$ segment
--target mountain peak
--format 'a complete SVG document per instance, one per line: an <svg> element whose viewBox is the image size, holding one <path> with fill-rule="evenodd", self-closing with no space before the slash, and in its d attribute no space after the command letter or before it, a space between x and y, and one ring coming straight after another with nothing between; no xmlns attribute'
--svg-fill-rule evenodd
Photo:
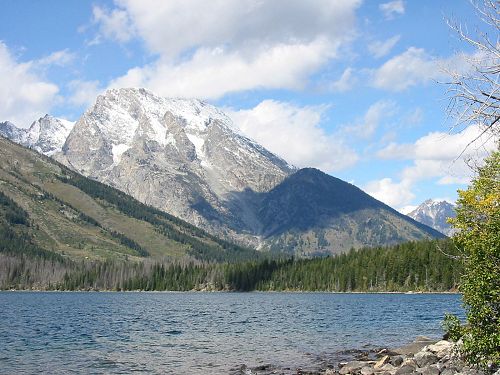
<svg viewBox="0 0 500 375"><path fill-rule="evenodd" d="M18 128L13 124L9 122L0 123L0 134L11 140L24 146L35 150L46 155L50 156L61 150L62 146L73 127L74 123L66 120L57 118L47 114L32 123L28 129Z"/></svg>
<svg viewBox="0 0 500 375"><path fill-rule="evenodd" d="M415 209L408 213L408 216L419 222L429 226L449 236L453 234L453 230L446 219L455 217L455 205L445 200L431 199L427 199Z"/></svg>

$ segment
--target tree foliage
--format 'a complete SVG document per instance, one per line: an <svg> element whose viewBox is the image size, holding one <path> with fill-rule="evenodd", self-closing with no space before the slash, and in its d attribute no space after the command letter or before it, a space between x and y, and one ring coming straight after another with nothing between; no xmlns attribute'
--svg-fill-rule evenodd
<svg viewBox="0 0 500 375"><path fill-rule="evenodd" d="M454 237L455 242L464 252L461 258L464 266L464 273L461 283L460 288L467 311L467 318L468 324L465 329L463 353L468 361L485 366L490 360L500 366L500 151L496 151L489 157L467 190L459 192L457 215L451 222L458 231Z"/></svg>
<svg viewBox="0 0 500 375"><path fill-rule="evenodd" d="M211 263L187 260L170 263L159 263L146 259L142 262L109 261L63 261L59 265L47 262L43 257L22 257L21 261L15 261L11 252L10 258L0 259L0 287L23 289L29 288L73 290L170 290L174 291L201 290L247 291L327 291L340 292L427 291L441 291L456 290L461 272L460 264L445 255L454 251L455 247L450 240L411 242L390 247L354 250L338 256L308 259L266 259L232 263ZM51 277L49 286L40 275L54 274L56 266L59 278Z"/></svg>

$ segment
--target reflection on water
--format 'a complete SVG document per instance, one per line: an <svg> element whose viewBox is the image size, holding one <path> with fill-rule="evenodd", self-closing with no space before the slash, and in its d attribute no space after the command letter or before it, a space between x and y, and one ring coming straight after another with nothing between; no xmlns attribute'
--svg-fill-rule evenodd
<svg viewBox="0 0 500 375"><path fill-rule="evenodd" d="M441 336L440 323L445 312L463 315L459 295L346 294L310 293L57 293L4 292L0 295L0 373L41 373L62 374L70 372L79 373L125 374L134 371L150 373L193 374L222 374L238 364L255 365L269 363L293 366L307 364L312 354L331 353L346 349L401 345L418 335Z"/></svg>

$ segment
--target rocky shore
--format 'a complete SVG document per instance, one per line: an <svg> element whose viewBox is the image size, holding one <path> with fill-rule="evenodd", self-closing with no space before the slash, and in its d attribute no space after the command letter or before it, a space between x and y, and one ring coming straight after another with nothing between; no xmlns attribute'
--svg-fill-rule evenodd
<svg viewBox="0 0 500 375"><path fill-rule="evenodd" d="M363 351L351 351L339 353L336 358L318 357L314 365L302 368L277 367L270 364L253 367L242 366L232 370L230 375L269 375L273 374L288 375L486 375L485 372L467 365L459 358L457 348L459 344L446 340L437 341L425 337L419 336L411 343L400 348L392 349L382 349ZM338 360L338 358L351 356L351 360L346 361ZM498 368L494 375L500 375Z"/></svg>

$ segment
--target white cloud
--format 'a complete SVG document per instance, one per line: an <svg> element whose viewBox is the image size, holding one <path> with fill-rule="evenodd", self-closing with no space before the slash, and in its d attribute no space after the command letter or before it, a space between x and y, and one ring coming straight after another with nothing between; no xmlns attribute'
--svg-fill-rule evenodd
<svg viewBox="0 0 500 375"><path fill-rule="evenodd" d="M301 45L277 45L254 56L250 59L237 52L229 52L221 48L213 49L198 49L190 60L177 64L162 60L148 66L134 68L128 71L126 75L118 78L111 83L110 87L145 87L163 96L194 97L209 99L219 98L227 93L245 90L264 88L273 89L277 88L298 89L304 85L309 74L325 63L329 56L329 43L324 40L317 40L312 43Z"/></svg>
<svg viewBox="0 0 500 375"><path fill-rule="evenodd" d="M393 91L402 91L410 87L435 81L449 76L449 71L464 73L473 68L471 61L481 58L481 53L477 52L471 55L460 53L444 58L437 58L428 54L423 48L409 47L405 52L392 58L386 62L379 68L372 72L372 84L374 87Z"/></svg>
<svg viewBox="0 0 500 375"><path fill-rule="evenodd" d="M297 107L290 104L271 100L267 100L262 102L254 108L249 110L229 111L229 115L244 134L258 142L271 151L282 157L289 162L299 167L315 167L327 172L337 171L355 164L358 159L357 154L345 145L342 140L335 136L327 134L319 125L325 107Z"/></svg>
<svg viewBox="0 0 500 375"><path fill-rule="evenodd" d="M76 57L75 53L71 53L67 49L54 52L49 55L42 58L36 61L36 64L42 66L51 66L53 65L63 67L73 62Z"/></svg>
<svg viewBox="0 0 500 375"><path fill-rule="evenodd" d="M135 30L129 18L128 14L125 10L121 9L108 10L102 7L95 5L93 8L93 22L99 25L99 33L97 38L89 44L95 44L99 40L101 36L105 38L117 41L122 43L127 42L134 36Z"/></svg>
<svg viewBox="0 0 500 375"><path fill-rule="evenodd" d="M8 120L20 127L27 127L36 119L48 112L53 105L58 99L57 95L59 90L57 86L37 75L35 67L36 63L32 61L26 62L17 62L10 52L6 45L0 41L0 99L0 121Z"/></svg>
<svg viewBox="0 0 500 375"><path fill-rule="evenodd" d="M469 163L480 164L489 153L497 148L497 140L490 135L484 134L479 126L470 126L459 133L451 134L440 132L433 132L419 139L413 144L400 144L392 143L377 153L378 158L387 159L412 160L412 164L404 168L401 172L399 182L394 182L388 178L368 183L366 187L367 191L379 195L378 198L390 205L397 207L409 204L413 196L411 191L416 183L423 180L436 179L438 184L465 184L469 183L475 171L470 167ZM471 146L467 147L472 140L476 140Z"/></svg>
<svg viewBox="0 0 500 375"><path fill-rule="evenodd" d="M208 49L223 47L233 50L248 48L248 52L266 48L278 44L309 44L320 36L333 40L345 39L351 33L355 18L354 10L362 3L358 0L344 0L340 1L320 0L311 3L300 0L257 1L251 0L229 1L221 0L208 2L203 0L174 0L159 2L155 0L119 0L117 11L126 12L135 29L152 51L167 56L175 57L185 52L201 46ZM128 29L127 22L115 22L122 29ZM115 34L119 33L113 28ZM120 30L126 34L126 30Z"/></svg>
<svg viewBox="0 0 500 375"><path fill-rule="evenodd" d="M379 5L379 9L381 10L384 15L385 19L392 19L397 15L403 15L405 12L405 8L403 0L394 0L396 1L392 1L385 3Z"/></svg>
<svg viewBox="0 0 500 375"><path fill-rule="evenodd" d="M78 106L88 106L95 102L96 97L104 91L104 90L100 85L99 81L92 81L74 80L69 82L68 87L71 93L68 98L68 102L73 105Z"/></svg>
<svg viewBox="0 0 500 375"><path fill-rule="evenodd" d="M407 205L398 209L399 212L405 215L407 215L413 211L419 206L415 205Z"/></svg>
<svg viewBox="0 0 500 375"><path fill-rule="evenodd" d="M141 86L165 96L194 97L214 99L232 92L257 89L302 89L308 82L308 78L322 66L337 56L338 49L354 37L355 21L355 11L360 4L360 0L349 0L339 1L319 0L309 4L300 0L256 2L252 0L210 2L195 0L157 2L152 0L119 0L115 10L105 11L96 6L93 17L99 24L101 36L125 42L136 34L158 58L154 62L132 68L124 75L115 79L110 86Z"/></svg>
<svg viewBox="0 0 500 375"><path fill-rule="evenodd" d="M359 137L367 139L373 136L373 135L380 125L382 121L394 115L397 109L396 105L394 102L386 100L380 100L370 106L362 118L354 124L346 126L344 129L347 133L353 133Z"/></svg>
<svg viewBox="0 0 500 375"><path fill-rule="evenodd" d="M333 82L331 86L332 90L340 92L344 92L350 90L356 82L356 79L353 74L353 69L351 68L346 68L339 79L337 81Z"/></svg>
<svg viewBox="0 0 500 375"><path fill-rule="evenodd" d="M407 51L389 60L374 72L373 81L373 85L378 88L386 89L392 91L401 91L415 85L428 82L442 75L439 65L436 60L427 54L424 49L411 47Z"/></svg>
<svg viewBox="0 0 500 375"><path fill-rule="evenodd" d="M397 43L400 39L400 35L396 35L384 41L375 41L369 44L368 47L369 52L376 58L380 58L387 55Z"/></svg>
<svg viewBox="0 0 500 375"><path fill-rule="evenodd" d="M382 178L384 179L369 182L364 188L366 192L381 201L392 207L400 207L406 204L415 198L415 196L411 191L411 185L409 185L407 181L402 181L398 183L394 182L391 178Z"/></svg>

